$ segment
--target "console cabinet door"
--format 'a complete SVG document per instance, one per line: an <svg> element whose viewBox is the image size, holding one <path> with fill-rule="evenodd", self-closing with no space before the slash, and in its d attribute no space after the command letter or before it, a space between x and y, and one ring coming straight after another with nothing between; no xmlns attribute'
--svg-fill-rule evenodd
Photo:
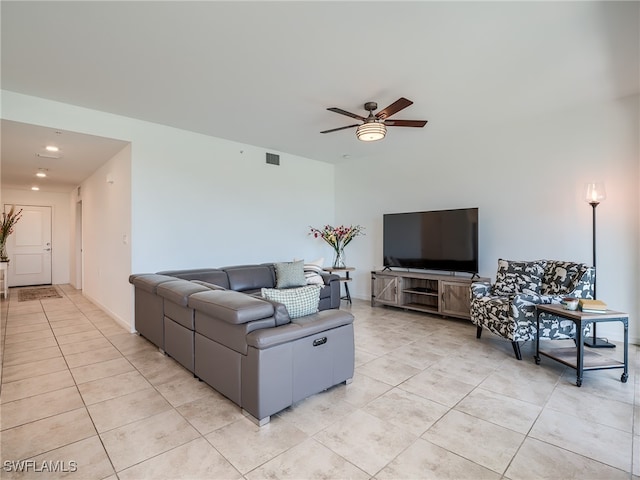
<svg viewBox="0 0 640 480"><path fill-rule="evenodd" d="M399 284L400 278L396 276L392 276L373 274L372 277L372 306L377 303L391 305L399 305L399 296L398 292L400 291Z"/></svg>
<svg viewBox="0 0 640 480"><path fill-rule="evenodd" d="M470 318L470 284L468 283L441 281L440 283L441 295L441 305L440 314L447 315L466 318Z"/></svg>

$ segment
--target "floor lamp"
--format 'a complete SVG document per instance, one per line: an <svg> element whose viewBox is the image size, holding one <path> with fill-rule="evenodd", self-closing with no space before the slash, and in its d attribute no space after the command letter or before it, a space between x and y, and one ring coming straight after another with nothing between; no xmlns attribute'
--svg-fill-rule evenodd
<svg viewBox="0 0 640 480"><path fill-rule="evenodd" d="M596 268L596 208L606 197L606 192L603 183L590 183L586 185L585 199L592 207L592 235L593 257L593 263L594 271ZM601 338L597 338L596 329L596 323L592 323L593 333L593 337L584 339L584 345L593 348L611 348L615 347L615 344L610 343ZM596 286L597 270L596 270L593 281L593 289L594 299L596 299Z"/></svg>

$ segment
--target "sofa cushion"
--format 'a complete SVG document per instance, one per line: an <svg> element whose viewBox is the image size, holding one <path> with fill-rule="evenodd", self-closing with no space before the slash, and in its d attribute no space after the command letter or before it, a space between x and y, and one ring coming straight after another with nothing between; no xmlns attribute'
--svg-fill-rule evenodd
<svg viewBox="0 0 640 480"><path fill-rule="evenodd" d="M188 306L210 316L232 324L242 324L267 318L272 319L274 312L274 308L272 304L248 295L230 290L209 290L192 294L188 299Z"/></svg>
<svg viewBox="0 0 640 480"><path fill-rule="evenodd" d="M558 295L571 293L577 286L581 278L587 271L589 267L585 264L573 262L561 261L548 261L545 270L541 294L546 295Z"/></svg>
<svg viewBox="0 0 640 480"><path fill-rule="evenodd" d="M529 293L540 294L544 274L545 262L541 261L525 262L514 261L498 259L498 270L496 276L496 281L493 287L493 295L514 295L520 293Z"/></svg>
<svg viewBox="0 0 640 480"><path fill-rule="evenodd" d="M318 312L318 308L320 292L321 287L314 285L309 285L301 287L286 289L274 289L262 288L261 293L263 298L284 304L288 312L291 319L313 314Z"/></svg>
<svg viewBox="0 0 640 480"><path fill-rule="evenodd" d="M276 288L281 289L304 286L306 284L306 280L304 272L304 264L302 260L299 261L274 263L274 266L276 278Z"/></svg>

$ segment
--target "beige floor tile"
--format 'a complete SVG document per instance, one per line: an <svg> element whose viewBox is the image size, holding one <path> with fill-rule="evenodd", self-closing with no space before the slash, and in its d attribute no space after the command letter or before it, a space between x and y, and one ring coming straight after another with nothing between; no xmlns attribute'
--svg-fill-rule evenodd
<svg viewBox="0 0 640 480"><path fill-rule="evenodd" d="M88 382L99 379L105 379L120 374L135 371L134 367L123 357L119 357L114 359L92 364L74 368L71 369L71 373L77 384L87 383Z"/></svg>
<svg viewBox="0 0 640 480"><path fill-rule="evenodd" d="M546 408L539 417L530 433L531 437L563 448L622 470L629 471L632 459L632 434L603 425L594 423L563 413Z"/></svg>
<svg viewBox="0 0 640 480"><path fill-rule="evenodd" d="M383 356L361 366L357 370L359 374L365 375L393 386L396 386L422 371L415 367L398 362L398 360L387 356Z"/></svg>
<svg viewBox="0 0 640 480"><path fill-rule="evenodd" d="M526 435L531 428L540 413L542 408L530 403L515 399L480 388L477 388L455 406L455 409L465 413Z"/></svg>
<svg viewBox="0 0 640 480"><path fill-rule="evenodd" d="M47 318L43 311L34 313L16 314L11 314L7 320L7 326L12 325L44 324L48 324Z"/></svg>
<svg viewBox="0 0 640 480"><path fill-rule="evenodd" d="M29 459L34 462L35 468L27 472L3 471L3 479L37 480L50 479L102 479L114 473L113 469L98 436L95 436L58 448ZM55 467L55 472L51 471ZM44 470L46 467L50 471Z"/></svg>
<svg viewBox="0 0 640 480"><path fill-rule="evenodd" d="M116 472L120 471L193 440L199 436L198 432L192 427L174 410L169 410L101 434L102 441L109 456L115 468Z"/></svg>
<svg viewBox="0 0 640 480"><path fill-rule="evenodd" d="M43 308L39 301L23 302L17 302L17 296L15 301L11 301L11 306L9 310L9 319L17 315L22 315L34 313L43 313Z"/></svg>
<svg viewBox="0 0 640 480"><path fill-rule="evenodd" d="M426 440L496 472L502 474L506 469L511 459L515 455L525 436L514 431L457 411L451 410L421 437Z"/></svg>
<svg viewBox="0 0 640 480"><path fill-rule="evenodd" d="M156 386L156 388L169 402L174 407L205 397L214 398L215 394L212 388L205 383L190 375L186 375L186 369L185 374L180 379L165 383Z"/></svg>
<svg viewBox="0 0 640 480"><path fill-rule="evenodd" d="M91 405L87 407L99 434L157 414L171 409L171 405L151 386L142 390Z"/></svg>
<svg viewBox="0 0 640 480"><path fill-rule="evenodd" d="M300 444L294 447L245 475L248 480L259 480L267 478L276 479L289 479L293 480L304 479L345 479L366 480L370 478L368 474L361 470L313 439L309 438Z"/></svg>
<svg viewBox="0 0 640 480"><path fill-rule="evenodd" d="M435 353L425 348L424 347L419 340L413 343L400 348L387 354L388 357L396 360L401 363L423 370L433 365L447 357L444 355Z"/></svg>
<svg viewBox="0 0 640 480"><path fill-rule="evenodd" d="M145 350L156 351L159 349L155 346L139 335L125 332L118 335L112 335L109 339L116 348L125 356L135 354Z"/></svg>
<svg viewBox="0 0 640 480"><path fill-rule="evenodd" d="M595 479L620 480L629 479L629 473L623 471L566 450L532 438L527 438L513 460L506 473L506 477L513 480L566 479Z"/></svg>
<svg viewBox="0 0 640 480"><path fill-rule="evenodd" d="M67 369L56 372L2 384L2 390L0 394L0 399L3 404L9 402L68 387L74 386L74 379Z"/></svg>
<svg viewBox="0 0 640 480"><path fill-rule="evenodd" d="M393 388L391 385L376 380L364 375L358 375L356 371L352 383L347 385L341 384L333 387L328 391L333 398L344 401L356 407L361 407Z"/></svg>
<svg viewBox="0 0 640 480"><path fill-rule="evenodd" d="M417 437L421 435L449 410L448 408L435 402L410 393L398 388L394 388L362 408L362 410L378 418L413 434Z"/></svg>
<svg viewBox="0 0 640 480"><path fill-rule="evenodd" d="M624 431L631 433L634 424L628 420L633 417L634 407L632 404L610 399L595 395L574 385L559 385L552 394L546 406L548 408L571 415L579 417L590 422L606 425Z"/></svg>
<svg viewBox="0 0 640 480"><path fill-rule="evenodd" d="M58 319L55 320L49 319L49 322L54 332L58 333L57 330L64 328L75 326L93 325L83 314L79 313L70 318Z"/></svg>
<svg viewBox="0 0 640 480"><path fill-rule="evenodd" d="M49 328L44 330L35 331L24 333L20 333L9 335L5 335L5 345L11 345L25 342L38 341L54 338L52 331Z"/></svg>
<svg viewBox="0 0 640 480"><path fill-rule="evenodd" d="M274 458L278 455L308 438L305 434L276 416L272 416L271 422L262 427L258 427L246 418L240 420L210 433L206 438L240 473L246 473Z"/></svg>
<svg viewBox="0 0 640 480"><path fill-rule="evenodd" d="M85 407L74 410L16 427L2 432L2 460L17 460L29 458L40 454L96 435L95 429Z"/></svg>
<svg viewBox="0 0 640 480"><path fill-rule="evenodd" d="M421 373L409 379L400 385L401 389L452 408L457 403L476 387L474 386L454 379L437 371L433 371L429 368Z"/></svg>
<svg viewBox="0 0 640 480"><path fill-rule="evenodd" d="M5 353L3 360L3 365L8 366L49 359L63 356L58 346L52 346L50 347L45 347L40 349L23 351L14 351L10 353Z"/></svg>
<svg viewBox="0 0 640 480"><path fill-rule="evenodd" d="M79 384L78 388L86 404L90 405L148 388L151 385L137 371L133 371L109 377L108 382L101 379Z"/></svg>
<svg viewBox="0 0 640 480"><path fill-rule="evenodd" d="M60 346L67 344L82 343L93 339L100 338L104 338L97 328L93 330L61 336L56 337L58 342Z"/></svg>
<svg viewBox="0 0 640 480"><path fill-rule="evenodd" d="M142 352L127 357L137 370L141 372L150 383L156 386L173 381L179 381L185 378L185 375L194 376L171 358L161 353L157 348L149 349L145 347Z"/></svg>
<svg viewBox="0 0 640 480"><path fill-rule="evenodd" d="M74 368L120 358L122 357L119 351L112 346L95 349L91 351L65 355L65 359L69 367L70 368Z"/></svg>
<svg viewBox="0 0 640 480"><path fill-rule="evenodd" d="M83 342L62 344L60 347L61 350L64 355L68 355L91 351L98 349L113 346L105 337L100 336Z"/></svg>
<svg viewBox="0 0 640 480"><path fill-rule="evenodd" d="M198 438L168 451L118 473L119 480L140 480L144 479L157 480L174 480L178 478L191 479L218 479L233 480L242 478L238 471L203 438Z"/></svg>
<svg viewBox="0 0 640 480"><path fill-rule="evenodd" d="M75 325L65 326L61 326L51 325L55 336L59 337L67 335L96 330L96 327L91 324L91 323L87 321Z"/></svg>
<svg viewBox="0 0 640 480"><path fill-rule="evenodd" d="M405 478L411 479L466 480L499 480L501 475L423 439L419 439L399 455L377 474L375 478L381 480L393 480Z"/></svg>
<svg viewBox="0 0 640 480"><path fill-rule="evenodd" d="M67 365L62 357L52 358L53 359L40 360L33 362L4 367L2 373L4 382L6 383L56 372L59 371L67 370Z"/></svg>
<svg viewBox="0 0 640 480"><path fill-rule="evenodd" d="M277 414L283 419L308 435L312 435L337 422L354 411L355 407L347 402L335 398L331 391L325 391L312 396L298 402Z"/></svg>
<svg viewBox="0 0 640 480"><path fill-rule="evenodd" d="M5 353L10 353L23 352L35 350L43 348L58 346L57 342L54 336L51 336L46 338L17 343L9 345L5 344L4 349Z"/></svg>
<svg viewBox="0 0 640 480"><path fill-rule="evenodd" d="M202 434L205 435L229 424L244 418L240 408L232 402L213 390L212 394L190 402L185 403L177 407L177 411L192 425Z"/></svg>
<svg viewBox="0 0 640 480"><path fill-rule="evenodd" d="M358 410L345 418L340 422L329 427L315 435L315 439L330 449L370 475L374 475L416 440L416 436L376 417Z"/></svg>
<svg viewBox="0 0 640 480"><path fill-rule="evenodd" d="M531 403L541 407L545 404L555 387L556 383L548 381L537 381L530 379L512 375L511 372L494 372L485 379L479 386L484 389L513 398Z"/></svg>
<svg viewBox="0 0 640 480"><path fill-rule="evenodd" d="M83 407L83 403L76 386L69 387L45 393L2 404L2 408L1 429L4 430L69 411Z"/></svg>
<svg viewBox="0 0 640 480"><path fill-rule="evenodd" d="M6 334L10 336L26 333L45 331L50 331L51 327L45 320L44 322L40 322L28 324L19 324L16 322L12 322L12 324L8 325L6 330Z"/></svg>

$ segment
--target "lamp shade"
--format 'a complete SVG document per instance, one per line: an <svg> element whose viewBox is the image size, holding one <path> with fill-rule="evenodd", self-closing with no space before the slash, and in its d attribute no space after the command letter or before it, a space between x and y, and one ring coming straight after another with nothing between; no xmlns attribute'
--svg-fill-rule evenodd
<svg viewBox="0 0 640 480"><path fill-rule="evenodd" d="M384 138L386 134L386 127L383 123L375 122L376 121L365 123L359 126L356 131L357 138L362 141L374 141L379 140Z"/></svg>
<svg viewBox="0 0 640 480"><path fill-rule="evenodd" d="M586 184L585 189L585 201L592 204L598 204L606 199L606 192L605 188L604 183L598 182L596 183L590 183Z"/></svg>

